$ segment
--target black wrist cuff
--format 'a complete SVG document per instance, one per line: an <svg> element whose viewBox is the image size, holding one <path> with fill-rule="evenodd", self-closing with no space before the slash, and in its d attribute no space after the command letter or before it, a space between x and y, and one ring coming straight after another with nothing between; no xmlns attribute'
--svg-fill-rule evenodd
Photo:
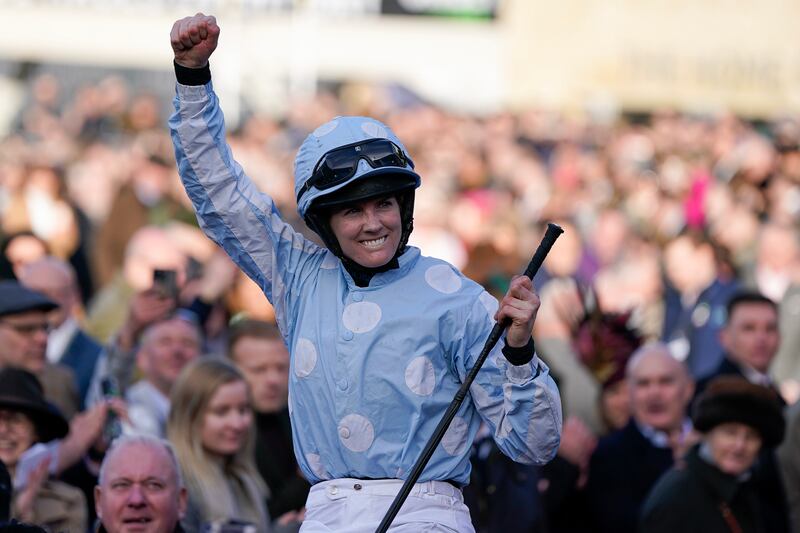
<svg viewBox="0 0 800 533"><path fill-rule="evenodd" d="M210 65L207 63L204 67L196 68L191 68L182 66L173 61L176 78L178 82L183 85L192 86L204 85L210 81L211 79Z"/></svg>
<svg viewBox="0 0 800 533"><path fill-rule="evenodd" d="M530 337L527 344L521 347L512 347L507 344L503 345L502 352L506 359L514 366L519 366L530 363L535 353L535 345L532 337Z"/></svg>

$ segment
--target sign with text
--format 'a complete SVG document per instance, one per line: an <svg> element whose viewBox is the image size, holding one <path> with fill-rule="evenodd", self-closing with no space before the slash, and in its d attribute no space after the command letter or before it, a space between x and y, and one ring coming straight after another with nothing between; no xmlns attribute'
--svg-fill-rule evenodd
<svg viewBox="0 0 800 533"><path fill-rule="evenodd" d="M800 20L800 3L789 0L763 0L759 2L742 2L734 0L565 0L549 2L535 0L511 2L503 17L508 30L509 99L516 107L534 104L577 105L593 104L646 109L670 107L693 111L735 111L746 115L761 116L800 110L800 48L797 44L796 20Z"/></svg>

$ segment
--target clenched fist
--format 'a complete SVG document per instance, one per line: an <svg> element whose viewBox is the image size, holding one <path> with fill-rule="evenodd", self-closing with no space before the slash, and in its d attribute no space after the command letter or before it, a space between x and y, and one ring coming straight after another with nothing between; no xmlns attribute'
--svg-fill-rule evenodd
<svg viewBox="0 0 800 533"><path fill-rule="evenodd" d="M220 30L214 16L209 16L199 13L190 17L186 17L175 22L170 33L171 44L174 54L175 63L188 68L200 68L205 66L217 46Z"/></svg>

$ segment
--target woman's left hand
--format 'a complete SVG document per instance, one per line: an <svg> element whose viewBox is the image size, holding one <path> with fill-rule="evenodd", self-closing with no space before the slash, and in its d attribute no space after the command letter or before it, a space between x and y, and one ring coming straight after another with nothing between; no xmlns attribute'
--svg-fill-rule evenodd
<svg viewBox="0 0 800 533"><path fill-rule="evenodd" d="M517 275L512 280L508 291L501 301L494 320L501 321L509 318L510 323L506 332L506 344L516 348L525 346L530 338L537 313L540 306L540 300L530 279L523 275Z"/></svg>

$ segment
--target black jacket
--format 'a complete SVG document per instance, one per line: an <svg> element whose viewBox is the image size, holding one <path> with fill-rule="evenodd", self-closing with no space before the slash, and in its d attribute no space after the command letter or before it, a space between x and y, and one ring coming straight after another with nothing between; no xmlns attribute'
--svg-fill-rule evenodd
<svg viewBox="0 0 800 533"><path fill-rule="evenodd" d="M643 501L660 476L673 465L672 449L656 447L643 436L632 419L626 427L601 439L591 459L588 483L585 491L590 521L596 533L633 533L636 529L637 520Z"/></svg>
<svg viewBox="0 0 800 533"><path fill-rule="evenodd" d="M752 481L739 482L734 476L726 474L700 457L697 445L687 455L685 465L668 471L654 487L643 506L639 530L643 533L728 533L735 530L736 523L742 533L766 533L763 517ZM723 514L729 511L728 519Z"/></svg>

